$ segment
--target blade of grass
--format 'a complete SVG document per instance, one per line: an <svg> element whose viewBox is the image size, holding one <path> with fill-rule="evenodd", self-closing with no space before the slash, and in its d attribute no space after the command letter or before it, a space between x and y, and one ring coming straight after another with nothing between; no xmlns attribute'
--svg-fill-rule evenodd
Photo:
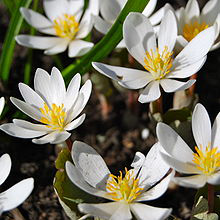
<svg viewBox="0 0 220 220"><path fill-rule="evenodd" d="M101 60L109 54L117 45L122 39L122 29L123 23L129 12L142 12L146 6L148 4L149 0L128 0L128 1L123 9L112 27L107 34L103 37L101 41L94 46L89 52L80 59L78 60L73 64L71 64L62 71L62 73L64 77L67 81L74 75L79 72L79 73L83 74L87 72L90 68L91 66L91 62L95 61L99 61Z"/></svg>
<svg viewBox="0 0 220 220"><path fill-rule="evenodd" d="M20 7L28 7L30 4L32 0L22 0L15 6L17 7L13 10L13 14L11 18L11 19L6 35L3 45L2 53L0 59L0 72L2 80L6 83L8 82L9 74L12 62L15 45L15 41L14 37L19 33L23 20L23 18L19 11Z"/></svg>
<svg viewBox="0 0 220 220"><path fill-rule="evenodd" d="M31 49L29 49L28 52L27 62L25 63L24 72L24 82L25 84L29 84L30 82L30 77L32 69L32 64L33 54L33 50ZM39 2L39 0L34 0L32 9L33 11L37 11L38 6ZM35 35L36 33L36 29L32 27L31 27L30 31L30 35Z"/></svg>
<svg viewBox="0 0 220 220"><path fill-rule="evenodd" d="M3 0L3 2L9 11L11 16L12 14L13 16L14 10L14 4L15 4L13 0Z"/></svg>

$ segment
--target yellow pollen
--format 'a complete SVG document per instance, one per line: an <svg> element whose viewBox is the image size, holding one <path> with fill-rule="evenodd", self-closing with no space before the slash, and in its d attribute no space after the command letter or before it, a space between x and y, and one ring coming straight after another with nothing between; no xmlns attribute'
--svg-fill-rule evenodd
<svg viewBox="0 0 220 220"><path fill-rule="evenodd" d="M125 175L126 176L122 177L122 173L120 170L120 174L119 176L115 176L111 174L110 174L109 178L110 177L107 182L106 188L108 192L107 191L107 195L111 197L113 200L118 201L123 201L129 203L130 203L136 199L141 193L141 191L144 189L139 187L139 179L134 177L133 172L127 170L127 168L125 168Z"/></svg>
<svg viewBox="0 0 220 220"><path fill-rule="evenodd" d="M183 28L183 34L184 38L188 41L190 41L197 35L202 31L208 28L210 26L204 22L201 23L201 24L197 21L195 21L189 24L185 24Z"/></svg>
<svg viewBox="0 0 220 220"><path fill-rule="evenodd" d="M76 21L75 16L66 14L65 14L61 17L59 17L54 20L54 28L56 33L59 37L73 39L75 38L76 34L79 30L79 23Z"/></svg>
<svg viewBox="0 0 220 220"><path fill-rule="evenodd" d="M172 58L173 52L169 52L167 46L165 46L163 51L164 52L160 53L158 47L155 52L151 49L148 53L148 51L146 52L146 56L144 59L145 64L144 68L151 73L155 80L159 80L162 79L169 73L172 66L173 60Z"/></svg>
<svg viewBox="0 0 220 220"><path fill-rule="evenodd" d="M41 114L42 112L43 117L41 117L40 121L45 124L48 128L52 128L54 130L60 130L60 131L64 130L65 124L66 113L64 110L64 104L60 105L62 106L57 106L56 104L52 104L52 108L51 110L45 102L44 104L44 108L40 108Z"/></svg>
<svg viewBox="0 0 220 220"><path fill-rule="evenodd" d="M202 150L198 147L197 146L195 147L196 153L192 154L194 155L193 161L196 165L197 169L198 169L203 172L202 173L206 175L210 175L214 173L219 170L220 166L220 152L217 152L218 148L216 147L211 149L210 146L206 147L205 151Z"/></svg>

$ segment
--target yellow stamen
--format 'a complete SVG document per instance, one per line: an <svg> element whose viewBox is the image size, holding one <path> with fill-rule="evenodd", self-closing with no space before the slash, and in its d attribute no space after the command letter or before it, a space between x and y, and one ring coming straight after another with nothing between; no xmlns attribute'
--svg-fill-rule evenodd
<svg viewBox="0 0 220 220"><path fill-rule="evenodd" d="M201 25L198 21L194 21L194 22L187 24L184 25L183 30L183 34L184 38L188 41L190 41L197 35L202 31L208 28L210 26L204 22L201 23Z"/></svg>
<svg viewBox="0 0 220 220"><path fill-rule="evenodd" d="M164 52L160 53L158 47L155 52L151 49L149 53L147 50L146 55L146 56L144 59L145 64L144 68L151 73L155 80L159 80L162 79L169 73L172 66L173 59L172 58L173 52L169 52L167 46L165 46L163 51Z"/></svg>
<svg viewBox="0 0 220 220"><path fill-rule="evenodd" d="M79 30L79 23L76 21L75 16L66 14L65 14L61 17L59 17L54 20L54 28L56 33L59 37L73 39L75 38L76 34Z"/></svg>
<svg viewBox="0 0 220 220"><path fill-rule="evenodd" d="M64 109L64 104L60 105L62 106L57 106L56 104L52 104L52 108L51 110L45 102L44 104L44 108L40 108L41 114L42 112L43 117L41 117L40 121L45 124L48 128L52 128L54 130L60 130L60 131L64 130L65 124L66 113Z"/></svg>
<svg viewBox="0 0 220 220"><path fill-rule="evenodd" d="M218 148L212 148L212 150L210 146L211 145L207 146L205 150L202 150L202 149L201 145L200 148L196 146L195 148L196 152L196 153L192 154L194 155L193 161L196 165L197 169L198 169L203 172L202 173L206 175L210 175L214 173L219 170L220 166L220 152L217 152Z"/></svg>
<svg viewBox="0 0 220 220"><path fill-rule="evenodd" d="M127 168L125 168L125 175L126 176L122 177L122 173L120 170L120 174L119 176L115 176L111 174L110 174L109 178L110 177L107 182L106 188L108 192L107 193L113 200L118 201L124 201L128 203L130 203L136 199L141 193L141 191L144 189L139 187L139 179L134 177L133 172L127 170Z"/></svg>

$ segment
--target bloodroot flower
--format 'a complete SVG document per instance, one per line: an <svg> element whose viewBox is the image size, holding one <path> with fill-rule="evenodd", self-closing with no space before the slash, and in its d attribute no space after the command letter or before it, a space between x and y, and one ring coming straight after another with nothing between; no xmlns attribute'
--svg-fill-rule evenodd
<svg viewBox="0 0 220 220"><path fill-rule="evenodd" d="M133 168L129 170L126 167L124 176L120 170L119 177L111 174L102 157L91 147L83 142L75 141L72 148L72 152L71 152L74 165L68 161L66 164L66 171L71 181L78 187L90 194L104 198L113 201L99 204L90 204L82 203L78 205L79 210L84 213L104 219L119 220L127 220L132 219L131 211L137 219L143 220L147 219L156 220L161 220L166 218L171 214L171 209L163 208L158 208L143 204L138 202L153 200L159 198L167 189L169 183L175 172L171 172L168 176L165 176L169 169L169 166L164 163L159 153L160 144L154 145L146 157L142 153L138 152L136 154L133 162L131 165Z"/></svg>
<svg viewBox="0 0 220 220"><path fill-rule="evenodd" d="M185 8L183 7L179 9L176 13L178 20L178 34L182 37L178 37L179 44L183 46L183 47L196 36L202 31L206 29L211 26L215 26L215 42L212 47L211 50L212 50L216 49L220 47L220 35L219 37L220 29L220 1L218 0L210 0L206 3L201 12L197 0L189 0Z"/></svg>
<svg viewBox="0 0 220 220"><path fill-rule="evenodd" d="M78 116L82 111L87 103L91 93L92 85L90 80L87 80L80 90L80 84L81 78L80 74L76 74L72 79L66 91L63 78L59 70L54 67L50 75L42 69L37 69L34 80L34 87L35 91L25 84L19 82L19 89L25 101L25 102L12 97L11 100L16 107L35 120L42 124L33 124L33 123L18 119L14 119L12 123L0 125L0 129L13 136L23 138L34 138L44 136L40 138L31 140L37 144L44 144L49 142L53 144L61 143L70 137L71 133L67 132L76 128L83 123L86 114L82 114L79 118Z"/></svg>
<svg viewBox="0 0 220 220"><path fill-rule="evenodd" d="M15 208L25 201L25 199L29 196L33 189L33 185L34 181L33 178L29 178L21 181L2 193L0 193L0 216L2 212L10 210ZM0 157L0 186L4 183L8 176L10 172L11 168L11 160L9 154L5 154Z"/></svg>
<svg viewBox="0 0 220 220"><path fill-rule="evenodd" d="M143 88L138 100L142 103L151 102L159 98L161 94L160 89L160 85L164 91L169 93L189 88L196 80L188 80L187 82L179 81L178 79L186 78L197 72L203 65L206 59L206 56L214 41L215 36L215 32L213 27L208 28L200 33L191 41L185 47L176 57L174 57L173 50L176 42L177 34L177 30L176 19L172 11L168 10L162 20L157 39L157 37L149 20L145 16L140 13L130 13L126 19L123 26L123 34L126 46L130 54L142 65L144 70L139 70L107 65L100 63L93 63L94 68L101 73L115 80L124 87L130 89L139 89Z"/></svg>
<svg viewBox="0 0 220 220"><path fill-rule="evenodd" d="M192 129L195 140L197 146L195 147L194 152L191 149L175 131L167 125L160 122L157 127L157 136L161 145L166 152L161 154L166 163L170 166L177 171L183 174L189 175L185 177L175 177L174 180L180 185L187 187L199 188L204 186L207 183L214 185L220 185L220 112L216 118L214 124L212 128L208 114L205 108L201 104L197 104L194 110L192 118Z"/></svg>
<svg viewBox="0 0 220 220"><path fill-rule="evenodd" d="M121 11L127 2L127 0L110 0L112 1L107 0L103 0L101 1L100 2L100 11L102 18L99 16L95 16L94 14L94 26L100 33L105 34L107 33L114 23L118 16ZM157 0L150 0L143 12L144 15L148 17L151 15L155 8L157 3ZM162 13L161 11L152 16L151 23L154 25L158 23L161 19ZM118 45L117 47L120 48L125 48L125 43L123 39Z"/></svg>
<svg viewBox="0 0 220 220"><path fill-rule="evenodd" d="M84 0L44 0L43 3L44 9L47 16L46 17L30 9L21 8L21 12L26 21L32 26L36 28L39 32L51 35L54 37L38 36L18 35L15 40L21 45L37 49L43 49L45 54L49 55L56 54L60 53L64 51L68 48L68 53L69 57L75 57L84 55L87 52L93 47L93 43L82 40L84 38L88 35L91 30L93 25L92 14L98 14L98 9L99 7L98 0L90 0L87 9L83 15Z"/></svg>

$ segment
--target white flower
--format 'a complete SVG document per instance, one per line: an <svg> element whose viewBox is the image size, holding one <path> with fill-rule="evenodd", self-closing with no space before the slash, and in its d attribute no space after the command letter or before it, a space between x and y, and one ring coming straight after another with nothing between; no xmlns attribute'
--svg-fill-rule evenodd
<svg viewBox="0 0 220 220"><path fill-rule="evenodd" d="M45 12L48 18L30 9L25 8L21 8L21 12L26 21L40 32L45 34L54 35L54 37L37 36L19 35L16 37L16 41L21 45L33 48L46 50L43 53L50 55L60 53L64 51L68 48L68 53L69 57L81 56L87 52L93 47L93 43L82 40L84 38L88 35L92 28L93 24L92 14L98 14L99 7L98 0L90 0L88 8L84 14L83 14L84 0L44 0L43 4ZM81 20L82 13L83 16Z"/></svg>
<svg viewBox="0 0 220 220"><path fill-rule="evenodd" d="M211 26L214 26L215 30L215 42L211 49L212 50L216 49L220 47L220 35L219 37L220 29L220 1L218 0L210 0L206 3L201 12L197 0L189 0L185 8L183 7L179 9L176 12L178 23L178 33L180 36L179 35L178 40L179 44L183 47L197 35L197 34Z"/></svg>
<svg viewBox="0 0 220 220"><path fill-rule="evenodd" d="M66 164L66 171L71 181L78 187L90 194L111 200L111 202L96 204L90 204L82 203L78 205L79 210L84 213L99 217L104 219L119 220L127 220L132 219L131 211L137 219L143 220L147 219L156 220L160 220L164 219L170 215L172 209L162 208L158 208L143 204L138 202L153 200L159 198L167 189L169 183L175 172L171 172L168 176L164 177L169 169L169 166L164 163L159 153L159 148L162 147L158 144L154 145L146 157L141 153L137 151L133 163L130 165L134 168L129 170L125 169L125 176L123 177L121 170L119 176L114 176L109 170L101 156L91 147L83 142L75 141L72 148L72 152L71 152L74 165L68 161Z"/></svg>
<svg viewBox="0 0 220 220"><path fill-rule="evenodd" d="M161 94L160 89L160 85L164 91L169 93L189 88L196 80L190 80L186 82L179 81L178 79L186 78L197 72L202 66L206 60L206 56L214 41L214 28L212 27L208 28L199 34L174 58L173 55L173 49L175 45L177 36L177 29L175 17L171 10L168 10L163 18L158 35L158 40L149 20L145 16L140 13L130 13L124 23L123 30L123 34L126 46L130 54L142 65L145 70L139 70L107 65L100 63L93 63L93 67L101 73L117 81L121 85L126 88L133 89L139 89L144 88L140 95L138 100L142 103L151 102L159 98Z"/></svg>
<svg viewBox="0 0 220 220"><path fill-rule="evenodd" d="M1 97L0 100L0 116L2 112L5 104L5 100L4 97Z"/></svg>
<svg viewBox="0 0 220 220"><path fill-rule="evenodd" d="M44 136L40 138L31 140L37 144L44 144L49 142L53 144L61 143L70 137L71 133L67 132L76 128L81 125L85 118L85 113L76 119L75 119L82 111L87 103L91 93L92 85L90 80L87 80L80 90L80 84L81 78L80 74L76 74L72 79L66 91L63 78L59 70L54 67L50 75L42 69L37 69L34 80L34 87L35 91L25 84L19 82L19 89L25 101L25 102L15 98L11 97L11 100L16 107L35 120L43 124L35 124L19 119L14 119L12 123L0 125L0 129L13 136L23 138L34 138Z"/></svg>
<svg viewBox="0 0 220 220"><path fill-rule="evenodd" d="M127 0L104 0L100 1L100 12L102 17L93 15L94 19L94 26L100 33L105 34L107 33L114 23L118 16L121 11L124 7L127 2ZM143 12L144 15L148 17L151 15L155 8L157 3L157 0L150 0ZM162 14L162 10L153 16L152 17L151 22L154 26L156 24L160 21ZM117 48L126 48L125 43L123 39L118 45Z"/></svg>
<svg viewBox="0 0 220 220"><path fill-rule="evenodd" d="M187 187L199 188L204 186L207 183L215 185L220 185L220 112L215 120L213 127L211 129L211 123L208 114L206 110L201 104L197 104L194 110L192 118L192 129L194 138L196 143L195 152L193 152L190 148L176 132L166 124L160 123L157 126L157 136L159 141L166 153L161 153L164 160L173 168L177 171L184 174L189 175L186 177L177 177L173 179L180 185Z"/></svg>
<svg viewBox="0 0 220 220"><path fill-rule="evenodd" d="M33 186L34 182L33 178L29 178L21 181L2 193L0 193L0 216L2 212L10 210L15 208L25 201L25 199L29 196L33 189ZM0 157L0 186L4 183L10 172L11 168L11 160L9 154L5 154Z"/></svg>

